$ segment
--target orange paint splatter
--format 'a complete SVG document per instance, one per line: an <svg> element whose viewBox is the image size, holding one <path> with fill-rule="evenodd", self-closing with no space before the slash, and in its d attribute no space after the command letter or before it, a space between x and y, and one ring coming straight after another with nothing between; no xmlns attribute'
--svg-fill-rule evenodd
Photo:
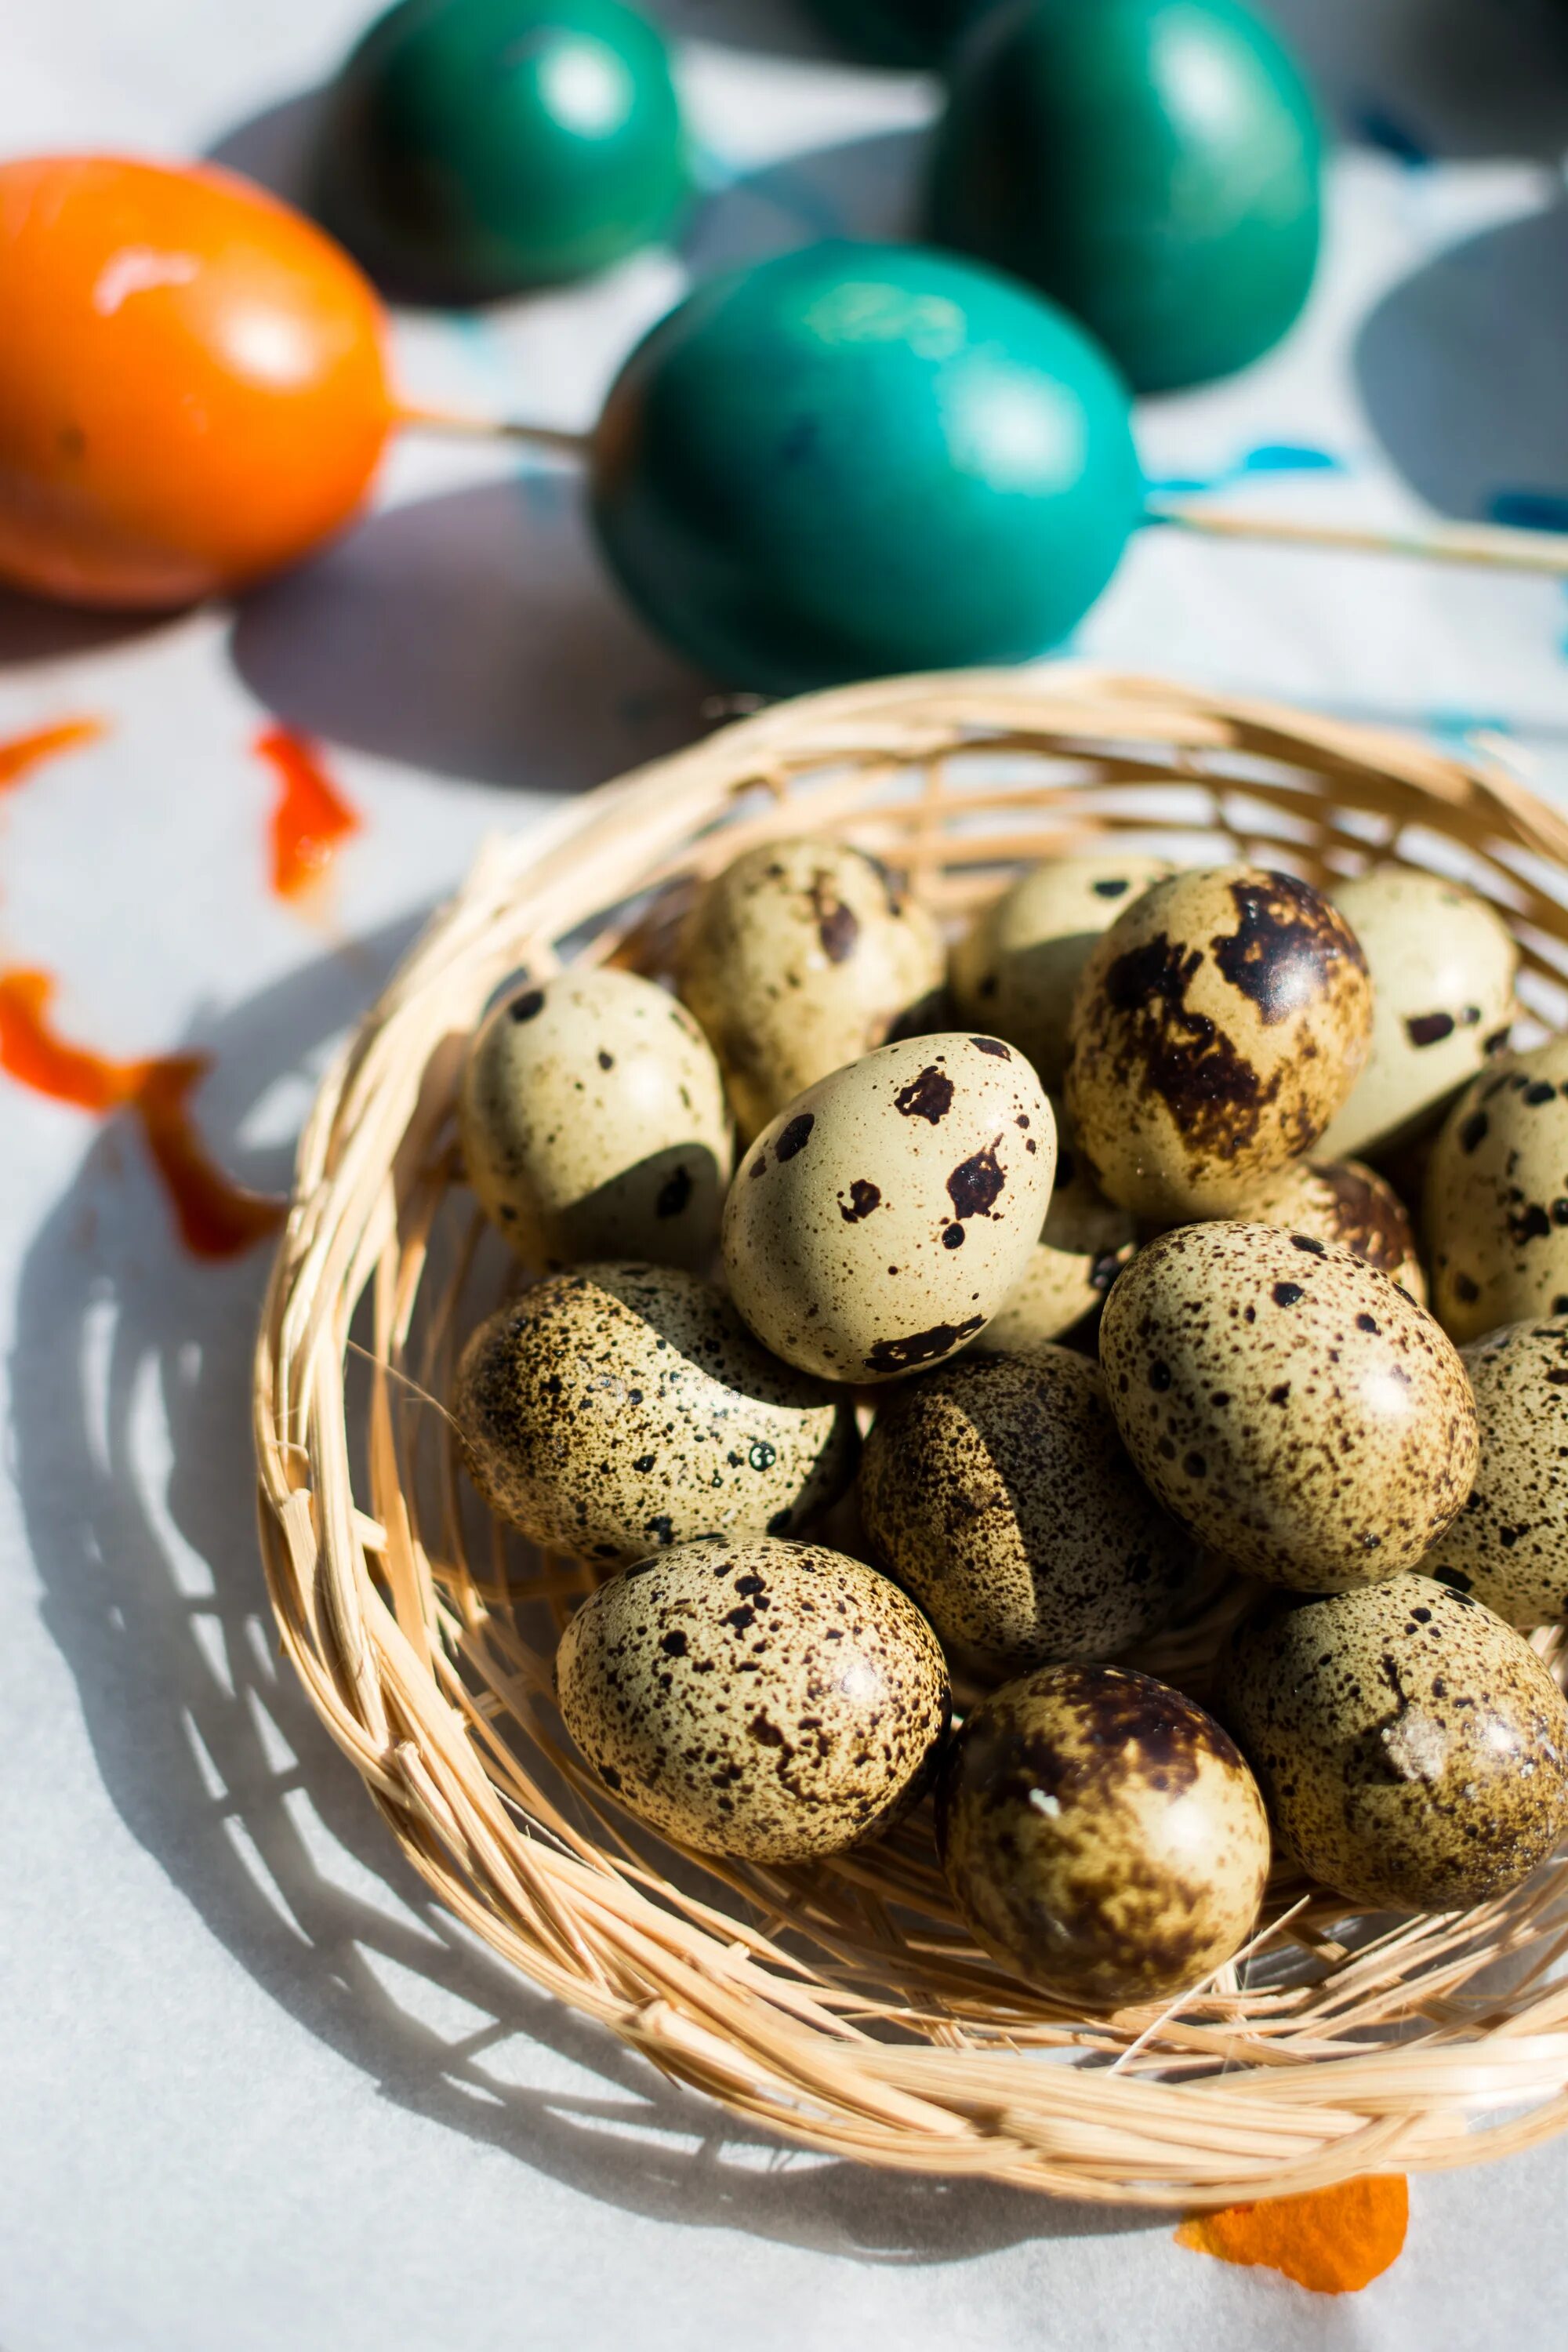
<svg viewBox="0 0 1568 2352"><path fill-rule="evenodd" d="M1404 2249L1408 2220L1408 2191L1405 2178L1397 2175L1363 2178L1312 2194L1240 2205L1188 2217L1174 2232L1178 2243L1236 2264L1268 2266L1316 2293L1333 2294L1359 2291L1390 2267Z"/></svg>
<svg viewBox="0 0 1568 2352"><path fill-rule="evenodd" d="M22 782L35 769L51 758L97 740L106 732L105 721L85 717L62 722L0 742L0 793Z"/></svg>
<svg viewBox="0 0 1568 2352"><path fill-rule="evenodd" d="M272 887L277 896L297 900L327 873L342 844L361 829L363 820L332 782L313 747L283 726L265 730L255 739L254 751L273 767L279 783L271 822Z"/></svg>
<svg viewBox="0 0 1568 2352"><path fill-rule="evenodd" d="M207 1056L186 1054L119 1063L62 1040L48 1020L56 983L42 971L0 972L0 1069L37 1093L100 1116L129 1107L138 1118L174 1213L182 1242L196 1256L218 1260L241 1255L279 1227L286 1204L238 1185L210 1159L191 1116L188 1098L211 1066Z"/></svg>

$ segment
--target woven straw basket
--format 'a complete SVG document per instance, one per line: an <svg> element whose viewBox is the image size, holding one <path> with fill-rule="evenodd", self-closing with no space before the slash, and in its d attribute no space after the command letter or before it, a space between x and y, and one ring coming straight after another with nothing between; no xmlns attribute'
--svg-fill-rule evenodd
<svg viewBox="0 0 1568 2352"><path fill-rule="evenodd" d="M405 1853L443 1901L530 1978L606 2026L667 2074L820 2150L915 2171L991 2178L1080 2198L1192 2207L1310 2189L1371 2169L1446 2167L1531 2144L1568 2122L1568 1859L1510 1895L1463 1915L1365 1920L1279 1873L1255 1946L1173 2009L1077 2017L1023 1990L973 1945L948 1902L923 1811L881 1843L806 1870L718 1865L664 1845L621 1811L578 1759L553 1711L552 1654L590 1571L500 1532L466 1488L441 1408L457 1345L514 1277L461 1183L452 1112L463 1044L496 987L519 967L607 959L660 975L694 884L762 837L827 830L880 855L950 923L997 891L1020 864L1116 834L1204 864L1239 854L1323 881L1391 856L1467 877L1506 912L1524 951L1521 996L1542 1028L1568 1026L1568 825L1489 760L1466 762L1380 731L1076 667L1038 674L969 673L860 686L767 709L490 848L414 950L324 1082L301 1142L294 1204L269 1288L254 1372L262 1550L284 1647ZM1246 1598L1228 1585L1133 1661L1202 1695L1214 1643Z"/></svg>

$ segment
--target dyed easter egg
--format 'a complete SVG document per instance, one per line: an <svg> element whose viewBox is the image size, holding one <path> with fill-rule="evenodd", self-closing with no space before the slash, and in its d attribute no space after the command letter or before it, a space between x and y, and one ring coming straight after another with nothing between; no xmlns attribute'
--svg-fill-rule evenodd
<svg viewBox="0 0 1568 2352"><path fill-rule="evenodd" d="M1312 283L1320 245L1321 134L1310 95L1292 58L1271 29L1237 0L1039 0L994 17L960 56L934 158L928 201L937 239L1005 268L1054 297L1098 335L1139 392L1197 384L1243 367L1275 345L1299 316Z"/></svg>
<svg viewBox="0 0 1568 2352"><path fill-rule="evenodd" d="M403 0L375 22L345 63L325 110L318 155L316 210L377 274L437 299L477 299L593 272L667 234L689 193L684 136L666 42L652 23L617 0Z"/></svg>
<svg viewBox="0 0 1568 2352"><path fill-rule="evenodd" d="M237 586L298 559L350 519L366 494L392 422L382 312L373 289L347 257L302 217L234 174L208 165L175 169L107 156L36 158L0 165L0 578L38 594L105 608L168 608Z"/></svg>
<svg viewBox="0 0 1568 2352"><path fill-rule="evenodd" d="M868 676L1022 659L1060 640L1109 581L1141 509L1141 482L1123 386L1087 337L1050 304L981 268L929 251L833 241L776 257L700 285L634 351L607 398L593 448L593 511L604 555L650 626L733 686L780 693Z"/></svg>

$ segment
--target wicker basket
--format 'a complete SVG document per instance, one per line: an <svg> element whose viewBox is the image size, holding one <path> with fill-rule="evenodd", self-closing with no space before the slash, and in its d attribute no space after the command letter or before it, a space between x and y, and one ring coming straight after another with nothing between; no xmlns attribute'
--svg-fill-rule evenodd
<svg viewBox="0 0 1568 2352"><path fill-rule="evenodd" d="M1568 1861L1548 1865L1521 1891L1465 1915L1365 1921L1281 1874L1254 1948L1174 2008L1085 2020L1025 1991L973 1947L947 1901L924 1812L869 1849L801 1871L715 1865L660 1843L617 1809L564 1739L552 1700L552 1652L589 1571L500 1533L466 1490L441 1407L455 1347L510 1277L461 1184L453 1139L453 1093L465 1036L505 976L573 957L662 971L692 885L760 837L827 829L882 856L949 920L984 901L1018 864L1116 832L1201 863L1240 853L1321 880L1390 856L1465 876L1505 910L1525 950L1521 995L1543 1026L1568 1026L1568 825L1506 773L1366 729L1070 667L1038 675L968 673L862 686L768 709L490 848L416 947L323 1084L300 1146L295 1202L268 1293L254 1374L262 1549L284 1646L404 1850L445 1903L529 1977L612 2030L666 2073L816 2148L910 2170L990 2178L1081 2198L1189 2207L1309 2189L1374 2168L1447 2167L1539 2141L1568 2121ZM1239 1606L1230 1587L1135 1661L1201 1692L1216 1634Z"/></svg>

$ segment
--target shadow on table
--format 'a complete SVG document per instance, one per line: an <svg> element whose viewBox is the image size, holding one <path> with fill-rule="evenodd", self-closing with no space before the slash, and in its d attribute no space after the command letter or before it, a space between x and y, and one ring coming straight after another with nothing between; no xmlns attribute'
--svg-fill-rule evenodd
<svg viewBox="0 0 1568 2352"><path fill-rule="evenodd" d="M231 635L232 659L249 690L287 723L328 740L470 781L561 791L579 790L686 743L701 731L713 687L661 648L625 605L599 561L584 516L581 487L570 470L542 468L378 510L310 562L255 592L237 607Z"/></svg>
<svg viewBox="0 0 1568 2352"><path fill-rule="evenodd" d="M1440 511L1462 518L1568 528L1568 204L1560 204L1459 242L1391 290L1363 321L1353 362L1366 415L1392 461L1415 490Z"/></svg>
<svg viewBox="0 0 1568 2352"><path fill-rule="evenodd" d="M74 1675L100 1770L122 1819L228 1951L300 2022L373 2078L384 2095L626 2210L898 2263L961 2259L1034 2237L1162 2226L1139 2215L1057 2204L981 2184L910 2179L800 2155L663 2079L609 2036L528 1987L440 1909L410 1870L277 1651L256 1546L247 1411L250 1349L266 1269L264 1255L216 1268L178 1257L129 1133L108 1129L33 1242L19 1283L14 1379L16 1471L50 1631ZM248 1181L279 1185L288 1150L246 1140L289 1122L329 1041L353 1015L410 936L405 926L376 935L354 963L328 957L218 1019L192 1041L216 1057L198 1106L214 1149Z"/></svg>
<svg viewBox="0 0 1568 2352"><path fill-rule="evenodd" d="M1556 0L1270 0L1266 10L1301 60L1342 137L1384 148L1412 163L1447 157L1508 156L1555 161L1568 142L1568 16Z"/></svg>

